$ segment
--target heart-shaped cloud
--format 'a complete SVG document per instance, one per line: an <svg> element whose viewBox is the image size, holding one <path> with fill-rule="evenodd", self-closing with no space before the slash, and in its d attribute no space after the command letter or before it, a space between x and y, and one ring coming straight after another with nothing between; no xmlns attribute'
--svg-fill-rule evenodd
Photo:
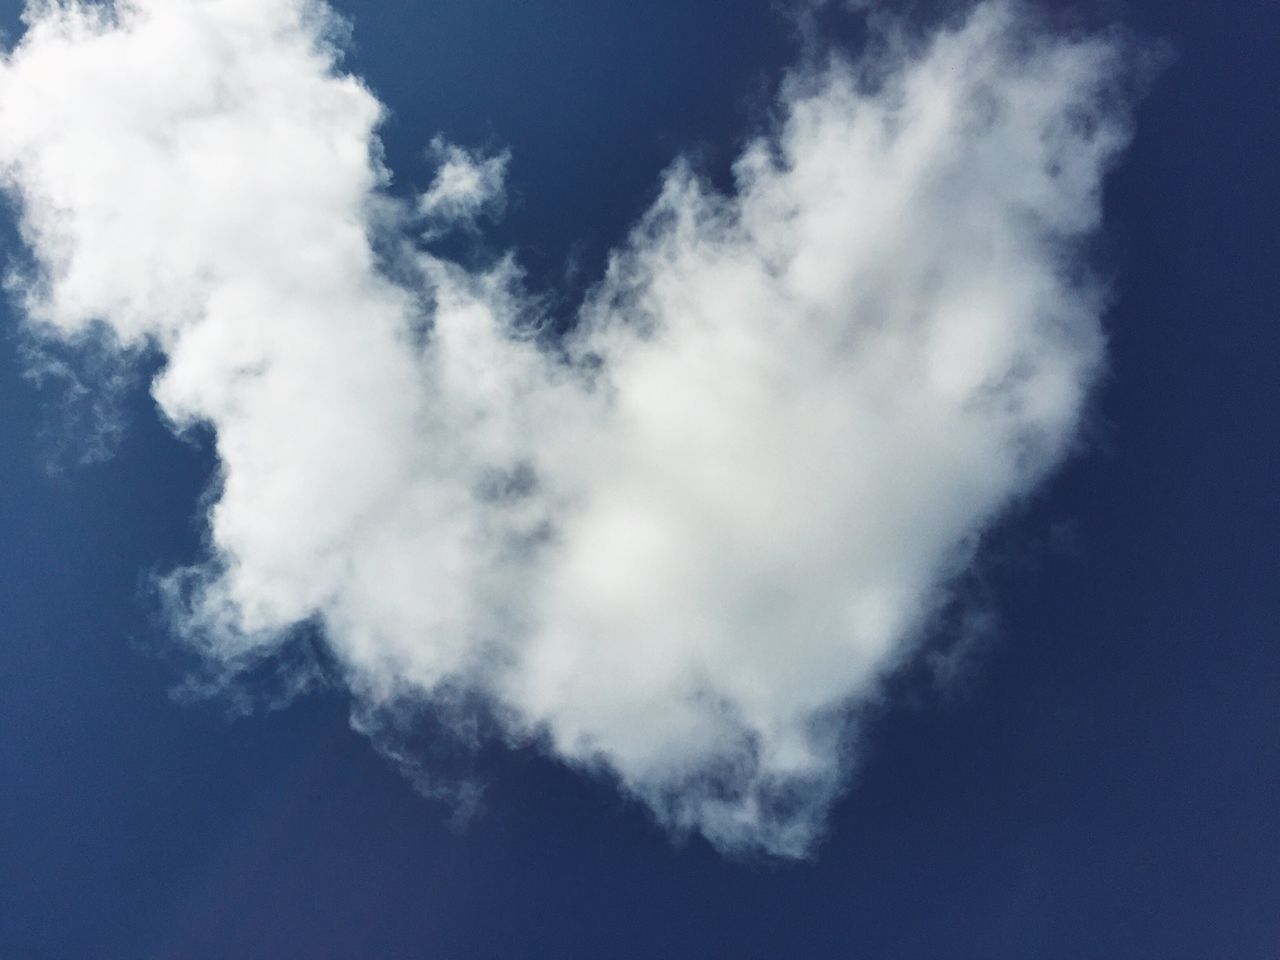
<svg viewBox="0 0 1280 960"><path fill-rule="evenodd" d="M338 64L331 10L311 0L133 0L111 8L75 2L31 5L26 35L0 68L0 167L40 269L19 286L32 326L67 341L104 325L123 347L152 347L166 358L153 395L175 427L212 427L221 470L208 517L208 557L167 580L180 632L231 672L269 657L301 624L317 625L357 700L360 723L380 735L424 705L448 717L477 702L511 738L537 738L568 763L606 770L676 831L698 830L724 849L801 855L811 848L856 749L850 719L912 653L985 526L1044 477L1071 446L1103 352L1100 288L1080 266L1080 244L1100 225L1099 180L1127 139L1123 46L1112 37L1054 36L1013 5L989 1L922 42L894 36L864 60L795 71L780 88L777 124L741 150L732 193L717 193L683 162L665 173L660 196L589 295L567 336L550 345L530 332L538 301L523 294L513 261L478 272L425 253L410 238L499 201L505 164L436 142L442 173L417 208L390 197L375 138L383 106ZM400 257L393 277L373 251L375 243Z"/></svg>

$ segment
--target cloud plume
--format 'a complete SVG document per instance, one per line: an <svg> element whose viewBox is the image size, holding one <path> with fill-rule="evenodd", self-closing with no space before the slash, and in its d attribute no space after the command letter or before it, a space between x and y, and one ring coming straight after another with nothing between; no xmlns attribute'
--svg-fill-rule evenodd
<svg viewBox="0 0 1280 960"><path fill-rule="evenodd" d="M531 299L510 257L489 270L464 269L414 245L414 222L466 218L499 199L505 164L436 142L441 174L417 206L391 197L375 136L384 108L358 79L342 72L336 15L313 0L120 0L114 5L31 2L25 35L0 66L0 171L37 267L14 282L32 329L71 342L107 330L123 350L157 350L165 360L153 396L175 430L210 427L220 467L208 512L208 556L167 580L179 632L229 671L267 659L303 624L319 628L363 715L478 701L511 739L536 741L569 764L607 773L676 832L698 831L725 850L801 855L811 849L856 752L856 712L912 654L985 528L1069 451L1102 356L1101 292L1081 265L1081 245L1100 224L1100 179L1127 139L1124 46L1109 36L1055 36L1017 5L989 1L924 40L892 37L866 58L798 69L780 86L775 123L740 151L731 192L718 192L683 161L663 174L659 199L616 253L564 337L552 344L530 333Z"/></svg>

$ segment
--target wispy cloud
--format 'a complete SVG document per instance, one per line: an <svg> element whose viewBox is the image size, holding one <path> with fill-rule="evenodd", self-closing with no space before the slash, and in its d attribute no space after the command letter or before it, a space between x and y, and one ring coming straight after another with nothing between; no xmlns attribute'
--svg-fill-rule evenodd
<svg viewBox="0 0 1280 960"><path fill-rule="evenodd" d="M717 193L686 163L666 172L659 199L611 261L566 339L550 348L526 333L531 310L512 260L478 273L427 254L394 233L418 217L467 219L499 198L505 163L436 143L440 174L414 211L389 197L375 138L383 107L359 80L340 71L332 12L310 0L138 0L124 5L32 4L25 37L0 68L0 168L42 272L21 290L32 325L53 339L105 324L123 346L151 346L167 358L154 397L175 428L212 427L221 469L204 561L169 578L178 630L230 670L268 658L301 623L318 624L357 702L362 728L425 706L458 718L477 704L512 739L536 738L567 763L608 772L675 831L699 831L722 848L801 856L813 846L856 751L855 716L913 651L985 527L1069 451L1102 356L1101 292L1080 264L1080 243L1100 225L1099 181L1127 139L1123 46L1112 37L1051 35L1011 3L983 2L961 23L856 64L837 60L790 75L780 90L776 123L741 151L731 194ZM373 243L400 250L395 279L380 269Z"/></svg>
<svg viewBox="0 0 1280 960"><path fill-rule="evenodd" d="M431 185L418 199L418 213L427 223L428 234L434 234L457 224L471 225L481 214L500 214L505 197L504 184L510 154L505 152L489 157L437 138L432 141L429 154L438 166Z"/></svg>

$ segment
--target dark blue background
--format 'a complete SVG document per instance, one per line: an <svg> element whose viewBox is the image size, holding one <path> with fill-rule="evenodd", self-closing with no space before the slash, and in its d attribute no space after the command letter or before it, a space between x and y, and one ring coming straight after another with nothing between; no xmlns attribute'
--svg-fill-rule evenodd
<svg viewBox="0 0 1280 960"><path fill-rule="evenodd" d="M525 753L485 756L486 812L460 833L349 730L340 694L314 695L282 711L231 722L217 705L177 706L166 694L179 676L147 611L144 574L198 556L196 500L211 471L208 453L168 437L140 389L125 400L131 427L112 461L50 478L46 471L59 394L24 382L6 306L0 372L0 960L82 958L768 958L1276 960L1280 955L1280 505L1277 500L1280 364L1277 171L1280 167L1280 5L1266 0L1139 0L1105 9L1142 33L1171 41L1178 55L1141 108L1137 142L1110 186L1107 268L1116 272L1110 375L1098 397L1087 451L999 535L977 578L1002 620L962 694L928 695L918 684L875 724L857 787L835 810L831 837L811 864L727 863L698 840L676 847L615 792ZM722 166L797 49L784 23L757 0L345 0L357 23L352 62L395 112L385 131L390 162L407 187L429 176L419 151L433 133L512 149L515 202L493 240L517 245L536 282L570 300L655 191L659 170L679 151L697 150L712 169ZM16 29L16 2L3 0L4 22Z"/></svg>

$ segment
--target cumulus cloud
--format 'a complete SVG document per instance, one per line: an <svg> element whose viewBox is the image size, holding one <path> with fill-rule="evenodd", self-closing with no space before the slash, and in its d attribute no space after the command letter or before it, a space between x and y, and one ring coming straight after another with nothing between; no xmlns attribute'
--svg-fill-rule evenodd
<svg viewBox="0 0 1280 960"><path fill-rule="evenodd" d="M679 161L662 178L660 198L615 255L563 340L550 345L528 334L529 303L512 259L479 273L427 254L397 233L418 214L465 219L498 197L506 158L485 159L437 142L440 174L414 211L390 198L375 136L384 108L359 80L341 71L333 12L313 0L120 0L116 5L31 3L25 36L0 67L0 170L39 268L18 283L30 324L48 338L74 341L104 327L123 349L153 348L166 358L153 395L175 430L211 427L220 468L208 515L208 556L166 581L179 631L229 671L269 659L302 624L319 629L354 696L362 729L418 709L449 713L477 703L511 739L534 739L565 762L611 776L676 832L698 831L725 850L800 855L810 850L856 755L857 710L879 698L883 679L910 658L986 527L1069 451L1103 353L1100 291L1080 265L1080 244L1099 226L1099 181L1128 136L1121 79L1127 53L1114 38L1042 32L1020 6L986 1L955 25L856 63L837 59L793 73L780 88L775 125L743 148L726 194ZM373 243L400 250L394 278L381 267Z"/></svg>

